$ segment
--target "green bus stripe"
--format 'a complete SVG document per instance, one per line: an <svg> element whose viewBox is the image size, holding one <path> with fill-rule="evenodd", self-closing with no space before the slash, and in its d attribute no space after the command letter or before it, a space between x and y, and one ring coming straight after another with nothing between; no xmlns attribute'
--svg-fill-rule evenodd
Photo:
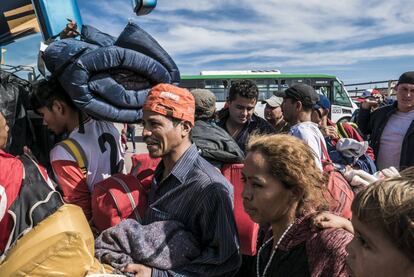
<svg viewBox="0 0 414 277"><path fill-rule="evenodd" d="M268 78L275 79L279 79L302 78L323 78L334 79L337 77L333 75L315 74L243 74L241 75L181 75L181 79L184 80L198 80L221 79L270 79Z"/></svg>

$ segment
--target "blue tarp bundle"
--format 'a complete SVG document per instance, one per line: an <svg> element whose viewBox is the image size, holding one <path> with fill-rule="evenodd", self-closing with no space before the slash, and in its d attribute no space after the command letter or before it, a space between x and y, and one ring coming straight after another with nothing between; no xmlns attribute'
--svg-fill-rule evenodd
<svg viewBox="0 0 414 277"><path fill-rule="evenodd" d="M177 66L168 54L150 35L133 23L129 23L117 39L105 34L90 26L82 26L82 41L74 39L65 39L53 42L49 45L44 54L44 58L46 66L53 76L57 77L76 105L82 110L94 117L111 121L133 123L142 117L141 108L145 101L148 92L151 87L160 83L179 83L180 75Z"/></svg>

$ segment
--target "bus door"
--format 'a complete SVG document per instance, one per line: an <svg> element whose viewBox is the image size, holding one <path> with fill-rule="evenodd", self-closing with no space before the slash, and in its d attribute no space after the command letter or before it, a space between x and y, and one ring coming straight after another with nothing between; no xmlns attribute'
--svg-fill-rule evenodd
<svg viewBox="0 0 414 277"><path fill-rule="evenodd" d="M333 88L332 87L332 79L313 79L312 81L312 85L318 94L326 96L331 102L332 103ZM332 121L332 107L331 110L329 112L328 116Z"/></svg>
<svg viewBox="0 0 414 277"><path fill-rule="evenodd" d="M331 80L327 79L314 79L313 81L312 79L312 84L311 84L316 91L317 92L324 95L330 99L331 99L332 89L332 84Z"/></svg>
<svg viewBox="0 0 414 277"><path fill-rule="evenodd" d="M331 119L333 122L342 121L349 121L353 113L357 108L356 104L352 101L342 83L337 80L332 80L332 87L333 89L331 93L329 98L331 102Z"/></svg>

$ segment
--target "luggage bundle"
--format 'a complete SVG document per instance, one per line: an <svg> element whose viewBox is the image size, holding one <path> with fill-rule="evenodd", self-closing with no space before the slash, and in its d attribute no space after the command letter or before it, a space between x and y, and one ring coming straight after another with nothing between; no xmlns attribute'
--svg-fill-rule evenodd
<svg viewBox="0 0 414 277"><path fill-rule="evenodd" d="M10 129L9 138L7 148L7 152L14 155L21 154L24 145L30 145L29 141L32 135L31 135L29 127L25 108L28 100L28 96L31 90L31 86L29 82L20 78L13 74L3 70L0 70L0 111L4 116Z"/></svg>
<svg viewBox="0 0 414 277"><path fill-rule="evenodd" d="M95 184L92 193L92 202L91 200L93 218L93 222L98 231L101 232L120 223L123 219L131 218L141 223L148 205L147 200L147 194L150 189L153 175L160 159L153 159L147 154L136 154L131 157L133 166L129 175L119 173L115 174L104 180Z"/></svg>
<svg viewBox="0 0 414 277"><path fill-rule="evenodd" d="M120 223L123 219L132 218L141 223L147 207L147 193L150 187L144 187L140 181L140 180L133 176L120 173L117 173L95 185L92 194L92 201L91 201L94 226L101 232Z"/></svg>
<svg viewBox="0 0 414 277"><path fill-rule="evenodd" d="M129 23L117 39L105 34L90 26L82 26L81 41L71 38L54 41L46 48L43 57L47 69L52 73L52 77L57 78L79 108L94 117L115 122L136 123L142 116L141 108L145 102L148 91L155 85L161 83L180 83L180 74L178 68L166 51L157 43L155 39L134 23Z"/></svg>
<svg viewBox="0 0 414 277"><path fill-rule="evenodd" d="M91 230L81 208L75 205L68 204L64 204L55 212L41 222L23 237L19 239L0 266L0 276L84 276L87 274L103 274L112 272L112 268L102 264L94 257L94 238Z"/></svg>

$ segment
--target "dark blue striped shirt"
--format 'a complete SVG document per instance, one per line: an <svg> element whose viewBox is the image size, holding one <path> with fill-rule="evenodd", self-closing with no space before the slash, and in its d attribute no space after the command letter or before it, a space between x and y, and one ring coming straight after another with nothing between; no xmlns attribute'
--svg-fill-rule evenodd
<svg viewBox="0 0 414 277"><path fill-rule="evenodd" d="M153 270L152 276L232 276L240 266L241 260L239 249L239 243L236 226L233 214L233 188L218 170L200 156L194 144L193 144L178 161L168 176L162 181L163 165L162 161L156 170L149 196L149 206L144 219L144 225L157 221L172 220L182 222L198 241L202 247L200 256L187 265L170 271Z"/></svg>

